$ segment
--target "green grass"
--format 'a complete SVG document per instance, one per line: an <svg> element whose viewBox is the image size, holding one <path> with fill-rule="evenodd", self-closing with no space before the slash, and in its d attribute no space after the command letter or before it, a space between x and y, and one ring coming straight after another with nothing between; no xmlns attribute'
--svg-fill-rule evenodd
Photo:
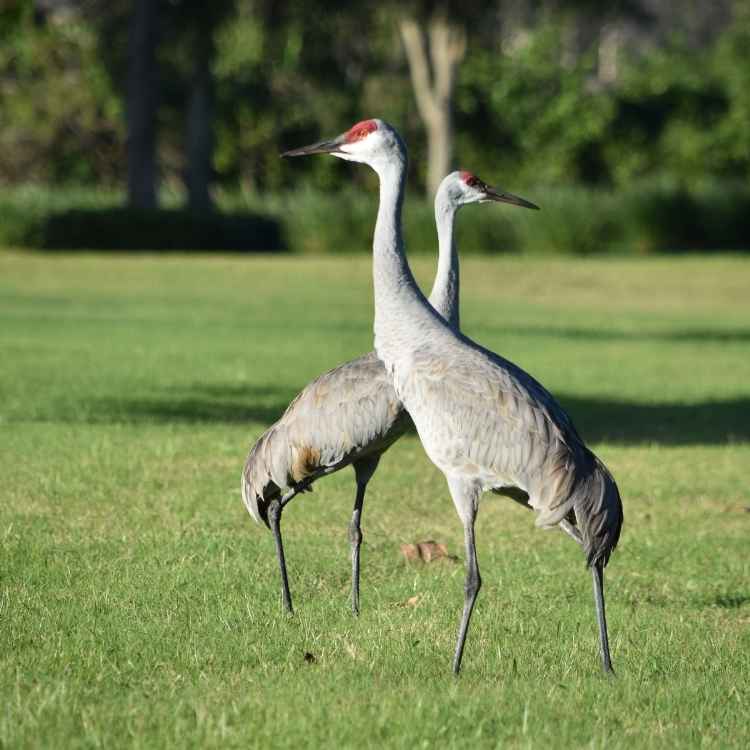
<svg viewBox="0 0 750 750"><path fill-rule="evenodd" d="M371 294L368 259L37 256L3 253L0 267L0 748L154 747L529 747L747 747L750 740L750 496L750 261L741 258L624 260L472 259L463 264L463 326L469 334L530 370L567 405L581 432L613 471L623 494L626 520L621 544L606 572L615 682L600 676L590 581L579 550L561 533L535 530L532 516L503 498L487 495L477 521L479 558L484 580L459 681L450 675L450 660L462 598L463 566L456 563L408 564L400 559L399 544L434 538L462 556L461 530L442 479L411 436L392 448L372 482L364 511L363 612L358 621L349 616L348 522L353 498L352 474L342 471L292 503L284 517L295 617L282 615L272 536L250 520L241 503L238 478L247 448L301 386L326 368L371 348ZM430 278L431 260L420 258L416 269L423 284Z"/></svg>

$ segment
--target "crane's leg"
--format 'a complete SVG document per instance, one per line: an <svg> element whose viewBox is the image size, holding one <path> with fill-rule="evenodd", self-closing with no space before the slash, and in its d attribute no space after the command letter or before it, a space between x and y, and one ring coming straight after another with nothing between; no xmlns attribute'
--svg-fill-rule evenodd
<svg viewBox="0 0 750 750"><path fill-rule="evenodd" d="M361 529L361 517L367 484L377 468L380 455L354 462L353 466L355 473L357 485L357 490L349 532L349 538L351 546L352 576L352 597L351 601L353 614L358 617L360 598L359 594L360 574L360 550L363 537Z"/></svg>
<svg viewBox="0 0 750 750"><path fill-rule="evenodd" d="M599 631L600 651L603 670L606 674L615 675L612 667L609 646L605 612L603 570L603 564L599 561L591 566L596 613ZM580 532L576 526L565 519L558 525L580 545L583 546L583 540Z"/></svg>
<svg viewBox="0 0 750 750"><path fill-rule="evenodd" d="M609 646L605 612L603 570L604 566L601 561L598 561L591 566L593 580L593 584L596 612L599 630L600 649L603 671L609 675L614 675L614 671L612 666Z"/></svg>
<svg viewBox="0 0 750 750"><path fill-rule="evenodd" d="M599 561L591 566L596 613L599 631L600 651L603 670L606 674L615 675L612 667L609 646L605 612L603 570L603 563ZM567 519L563 519L558 525L581 546L583 546L583 539L579 529Z"/></svg>
<svg viewBox="0 0 750 750"><path fill-rule="evenodd" d="M474 527L473 522L465 527L465 542L467 558L466 567L466 576L464 589L465 597L463 612L453 661L453 673L458 676L461 667L462 657L471 616L481 585L481 578L478 567L476 554L474 534Z"/></svg>
<svg viewBox="0 0 750 750"><path fill-rule="evenodd" d="M474 524L478 507L479 488L462 480L449 478L448 482L454 504L463 524L464 528L466 555L466 575L464 589L464 605L453 662L453 671L455 676L459 674L465 644L470 620L477 597L481 587L481 578L478 566L475 544Z"/></svg>
<svg viewBox="0 0 750 750"><path fill-rule="evenodd" d="M360 526L361 516L366 488L366 484L358 484L356 496L351 523L349 529L349 538L351 546L352 576L352 585L351 600L352 612L355 616L359 616L359 594L360 572L360 549L363 536Z"/></svg>
<svg viewBox="0 0 750 750"><path fill-rule="evenodd" d="M604 673L615 675L612 667L609 647L605 613L603 586L603 565L599 562L591 566L593 581L595 604L599 630L600 650ZM563 519L559 524L560 528L582 547L583 545L583 538L578 528L567 519ZM531 505L519 501L531 510Z"/></svg>
<svg viewBox="0 0 750 750"><path fill-rule="evenodd" d="M284 608L289 614L293 614L293 610L288 580L280 524L283 505L280 500L276 499L270 503L268 510L268 517L270 526L274 535L277 557L280 569L282 585L282 595Z"/></svg>

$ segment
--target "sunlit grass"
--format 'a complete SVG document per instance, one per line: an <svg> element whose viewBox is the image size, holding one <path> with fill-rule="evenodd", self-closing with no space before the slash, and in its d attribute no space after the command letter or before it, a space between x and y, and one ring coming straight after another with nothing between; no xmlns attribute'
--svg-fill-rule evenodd
<svg viewBox="0 0 750 750"><path fill-rule="evenodd" d="M351 472L336 474L293 503L283 517L296 617L282 615L272 537L246 516L237 482L247 446L280 413L300 386L332 365L371 348L371 295L368 258L282 259L43 257L0 254L0 697L0 747L746 747L750 738L750 584L748 467L750 463L750 262L737 258L633 261L467 260L462 266L463 324L469 334L530 370L566 404L582 433L617 476L627 518L620 547L607 570L608 608L617 681L600 677L590 582L580 552L563 534L534 530L532 516L502 498L487 495L476 526L483 584L459 681L450 675L450 659L462 597L462 563L407 564L400 558L399 544L434 538L462 557L461 530L440 474L427 462L415 437L405 438L385 456L365 502L361 618L349 616L348 521L354 496ZM430 260L416 262L420 281L430 280Z"/></svg>

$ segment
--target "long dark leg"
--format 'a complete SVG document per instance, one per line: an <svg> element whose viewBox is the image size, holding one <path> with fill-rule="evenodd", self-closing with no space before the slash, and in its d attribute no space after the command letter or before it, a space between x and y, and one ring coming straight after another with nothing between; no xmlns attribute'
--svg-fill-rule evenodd
<svg viewBox="0 0 750 750"><path fill-rule="evenodd" d="M600 649L603 671L607 674L614 675L614 671L612 667L609 646L605 612L605 606L603 588L603 563L600 560L591 566L593 580L593 584L596 612L599 630Z"/></svg>
<svg viewBox="0 0 750 750"><path fill-rule="evenodd" d="M361 516L366 488L366 483L362 484L358 482L355 502L349 532L349 536L351 547L352 573L352 612L356 617L359 613L359 594L360 572L360 549L363 536L360 526Z"/></svg>
<svg viewBox="0 0 750 750"><path fill-rule="evenodd" d="M603 565L600 561L591 566L595 604L599 632L600 650L603 670L606 674L615 675L612 667L609 646L605 612L604 594ZM579 545L583 546L583 540L579 530L565 518L560 524L561 528L573 538Z"/></svg>
<svg viewBox="0 0 750 750"><path fill-rule="evenodd" d="M478 567L475 544L474 526L481 489L479 485L453 477L447 477L449 487L456 511L461 519L464 529L466 556L466 573L464 591L464 605L453 662L453 669L454 675L458 675L460 668L471 615L481 586L481 579Z"/></svg>
<svg viewBox="0 0 750 750"><path fill-rule="evenodd" d="M599 630L600 649L603 671L608 674L615 675L612 667L609 646L605 612L605 607L603 589L603 566L600 562L591 566L596 613ZM578 528L565 518L559 523L559 527L581 546L583 546L583 539ZM530 505L526 504L527 508L532 509Z"/></svg>
<svg viewBox="0 0 750 750"><path fill-rule="evenodd" d="M352 577L352 611L355 616L359 615L360 551L363 536L360 525L364 499L367 485L377 468L380 458L380 453L362 458L353 463L357 487L357 491L349 531L349 536L351 547Z"/></svg>
<svg viewBox="0 0 750 750"><path fill-rule="evenodd" d="M270 526L274 535L277 557L280 569L282 585L282 595L284 608L288 613L293 614L293 610L287 574L283 545L280 526L282 507L281 503L278 499L271 502L268 509L268 517Z"/></svg>
<svg viewBox="0 0 750 750"><path fill-rule="evenodd" d="M459 672L468 629L471 616L481 585L481 578L478 567L475 545L474 530L474 518L465 527L465 544L467 558L466 562L465 595L464 607L453 662L453 671L456 676Z"/></svg>

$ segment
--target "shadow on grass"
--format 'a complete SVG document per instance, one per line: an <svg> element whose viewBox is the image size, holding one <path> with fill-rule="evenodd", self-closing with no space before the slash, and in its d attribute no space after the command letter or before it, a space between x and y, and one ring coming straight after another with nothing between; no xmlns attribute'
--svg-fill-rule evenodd
<svg viewBox="0 0 750 750"><path fill-rule="evenodd" d="M715 444L750 440L750 397L692 403L643 403L603 399L597 399L561 394L558 399L572 418L581 436L588 442L637 443L658 443L668 445Z"/></svg>
<svg viewBox="0 0 750 750"><path fill-rule="evenodd" d="M497 335L531 336L573 340L616 341L657 341L687 343L743 343L750 342L750 329L723 330L707 329L694 329L670 331L645 331L639 330L629 331L589 328L566 328L523 326L490 326L482 325L483 332L489 331Z"/></svg>
<svg viewBox="0 0 750 750"><path fill-rule="evenodd" d="M591 398L562 394L557 399L570 415L581 435L588 443L609 442L623 444L656 443L668 445L717 444L750 440L750 397L694 403L643 403ZM279 418L297 392L287 387L227 385L212 383L187 386L181 390L173 388L162 394L132 398L114 399L96 402L97 420L136 422L222 422L236 424L255 422L267 425Z"/></svg>
<svg viewBox="0 0 750 750"><path fill-rule="evenodd" d="M726 609L738 609L749 603L750 603L750 595L744 594L726 594L724 595L717 596L709 602L709 604Z"/></svg>
<svg viewBox="0 0 750 750"><path fill-rule="evenodd" d="M258 386L246 386L210 384L196 384L180 390L176 388L169 389L168 395L143 396L134 398L101 399L96 402L97 421L122 421L131 423L146 422L166 423L173 422L212 422L232 424L254 423L269 425L280 417L296 394L293 389Z"/></svg>
<svg viewBox="0 0 750 750"><path fill-rule="evenodd" d="M629 605L634 609L644 604L655 607L664 608L672 608L678 603L697 610L713 609L717 608L724 610L734 611L742 609L750 604L750 594L735 592L723 594L713 594L709 595L690 592L683 589L681 593L677 594L666 595L657 591L649 590L640 591L636 594L629 593L626 598Z"/></svg>

